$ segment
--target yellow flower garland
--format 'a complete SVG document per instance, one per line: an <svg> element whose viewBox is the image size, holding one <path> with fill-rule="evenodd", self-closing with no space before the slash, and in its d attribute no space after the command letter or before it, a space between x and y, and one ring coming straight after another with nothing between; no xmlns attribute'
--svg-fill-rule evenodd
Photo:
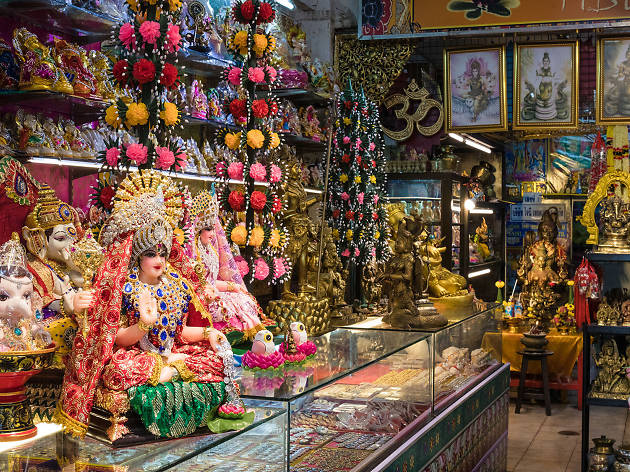
<svg viewBox="0 0 630 472"><path fill-rule="evenodd" d="M237 244L239 246L244 246L246 242L247 236L247 230L244 226L238 225L233 228L231 232L230 237L233 243Z"/></svg>
<svg viewBox="0 0 630 472"><path fill-rule="evenodd" d="M164 104L164 109L160 113L160 117L164 122L168 126L173 126L179 122L179 111L177 107L174 103L166 102Z"/></svg>
<svg viewBox="0 0 630 472"><path fill-rule="evenodd" d="M277 148L280 144L280 138L278 134L279 133L274 132L272 133L271 134L270 147L273 149Z"/></svg>
<svg viewBox="0 0 630 472"><path fill-rule="evenodd" d="M264 231L261 226L257 226L252 229L252 230L250 234L249 243L250 246L256 247L260 247L262 244L264 240Z"/></svg>
<svg viewBox="0 0 630 472"><path fill-rule="evenodd" d="M120 118L118 113L118 109L116 105L112 105L106 109L105 121L111 126L115 128L118 128L122 122Z"/></svg>
<svg viewBox="0 0 630 472"><path fill-rule="evenodd" d="M236 150L240 147L241 133L239 132L237 133L227 133L224 138L225 145L231 150Z"/></svg>
<svg viewBox="0 0 630 472"><path fill-rule="evenodd" d="M263 146L265 138L263 134L260 130L255 129L247 132L247 143L251 148L255 149L259 149Z"/></svg>
<svg viewBox="0 0 630 472"><path fill-rule="evenodd" d="M141 102L131 103L128 108L126 114L126 119L128 126L146 125L148 121L149 115L148 109L145 104Z"/></svg>

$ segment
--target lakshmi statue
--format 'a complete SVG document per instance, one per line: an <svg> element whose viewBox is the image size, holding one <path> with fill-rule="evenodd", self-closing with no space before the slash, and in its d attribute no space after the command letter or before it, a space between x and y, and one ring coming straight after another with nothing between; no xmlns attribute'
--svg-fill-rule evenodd
<svg viewBox="0 0 630 472"><path fill-rule="evenodd" d="M225 336L212 326L212 317L205 306L204 281L197 273L173 234L184 213L182 193L168 177L153 171L130 173L119 186L115 196L113 211L100 234L100 244L106 248L105 263L100 267L90 294L91 302L85 314L88 330L77 333L68 363L61 397L56 414L58 420L73 434L81 437L86 433L93 404L105 409L112 414L108 436L113 441L129 432L125 423L130 409L138 415L147 430L155 436L178 437L193 433L196 429L209 423L226 399L231 403L228 411L242 409L233 377L233 360ZM188 326L188 316L204 317L210 324L205 327ZM173 405L173 396L182 402Z"/></svg>
<svg viewBox="0 0 630 472"><path fill-rule="evenodd" d="M194 239L189 250L191 256L202 264L205 271L206 293L212 300L209 311L213 314L212 325L225 334L235 331L242 333L244 339L253 339L256 333L275 323L266 318L255 298L248 291L240 274L218 216L219 206L215 196L203 189L193 200L190 211L194 218L193 227ZM191 314L188 320L189 326L207 326L211 321Z"/></svg>
<svg viewBox="0 0 630 472"><path fill-rule="evenodd" d="M630 245L628 239L630 232L630 205L623 202L619 196L609 192L609 196L601 202L600 215L600 231L601 235L599 239L598 252L626 252L630 251Z"/></svg>
<svg viewBox="0 0 630 472"><path fill-rule="evenodd" d="M87 97L96 97L98 94L98 88L96 79L93 73L88 69L87 60L87 54L85 50L74 44L68 42L62 39L56 38L54 42L54 52L56 61L62 70L68 77L72 77L72 86L74 90L74 94Z"/></svg>
<svg viewBox="0 0 630 472"><path fill-rule="evenodd" d="M567 276L566 259L566 253L557 241L558 232L557 211L554 207L544 212L538 227L538 240L525 246L520 266L517 273L522 288L521 297L524 307L531 313L531 317L545 325L549 323L556 311L556 305L560 298L557 288L566 281Z"/></svg>
<svg viewBox="0 0 630 472"><path fill-rule="evenodd" d="M74 91L72 86L64 74L56 64L50 53L50 49L42 44L38 39L36 35L30 32L25 28L18 28L13 31L13 44L20 67L20 73L19 88L22 90L50 90L70 94Z"/></svg>
<svg viewBox="0 0 630 472"><path fill-rule="evenodd" d="M95 77L98 91L98 93L104 100L112 100L116 98L116 94L112 80L109 75L109 71L111 67L111 62L107 56L102 52L98 50L91 50L88 54L89 69L91 70Z"/></svg>

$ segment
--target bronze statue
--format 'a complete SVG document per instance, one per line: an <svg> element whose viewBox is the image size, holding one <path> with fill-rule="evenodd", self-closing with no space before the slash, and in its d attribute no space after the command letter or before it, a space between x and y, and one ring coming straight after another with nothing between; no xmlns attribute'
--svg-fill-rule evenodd
<svg viewBox="0 0 630 472"><path fill-rule="evenodd" d="M522 288L521 299L529 317L541 322L543 326L548 327L556 312L557 306L561 296L558 290L561 284L565 283L567 278L566 253L557 241L558 230L557 215L557 209L551 208L544 212L538 227L538 240L531 242L532 237L527 235L524 244L524 250L517 273Z"/></svg>
<svg viewBox="0 0 630 472"><path fill-rule="evenodd" d="M443 239L434 239L426 238L423 242L420 249L423 261L425 262L423 275L428 279L428 287L430 296L438 298L445 297L466 295L469 293L467 289L467 283L465 277L453 273L441 266L442 259L441 255L447 248L439 246Z"/></svg>
<svg viewBox="0 0 630 472"><path fill-rule="evenodd" d="M630 395L630 382L626 375L626 369L627 361L624 356L620 355L615 339L610 338L606 338L602 345L601 351L594 361L599 369L598 375L593 384L591 396L595 398L617 399L626 400Z"/></svg>
<svg viewBox="0 0 630 472"><path fill-rule="evenodd" d="M600 213L600 243L598 246L598 252L625 252L630 251L630 245L627 238L630 234L630 205L623 202L621 198L613 193L609 193L608 197L601 202Z"/></svg>

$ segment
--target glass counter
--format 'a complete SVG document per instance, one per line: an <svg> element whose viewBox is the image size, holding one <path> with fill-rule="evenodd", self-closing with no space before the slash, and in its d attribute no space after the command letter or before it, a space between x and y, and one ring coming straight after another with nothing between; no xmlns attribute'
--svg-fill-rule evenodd
<svg viewBox="0 0 630 472"><path fill-rule="evenodd" d="M288 453L286 471L343 471L355 468L368 470L395 447L409 431L419 428L430 420L433 408L432 365L432 338L429 334L388 331L339 329L325 335L311 339L318 347L316 355L302 366L284 367L270 375L259 371L243 370L240 378L243 397L266 399L279 402L289 413L287 432Z"/></svg>

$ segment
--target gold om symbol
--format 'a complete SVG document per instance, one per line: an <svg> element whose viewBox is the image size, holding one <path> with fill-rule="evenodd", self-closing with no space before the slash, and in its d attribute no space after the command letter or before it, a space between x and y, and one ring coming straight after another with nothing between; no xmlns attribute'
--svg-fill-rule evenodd
<svg viewBox="0 0 630 472"><path fill-rule="evenodd" d="M401 104L402 108L394 111L396 117L406 123L405 129L399 131L395 131L382 126L384 133L391 138L397 141L402 141L408 139L413 133L414 125L418 130L418 132L425 136L431 136L437 133L442 127L444 119L443 105L439 101L429 98L429 92L424 88L419 87L413 78L408 87L404 90L404 94L394 94L388 97L383 101L383 105L388 109ZM435 122L429 126L422 126L420 122L424 119L431 108L437 108L439 111L439 116ZM411 100L419 102L414 114L407 114Z"/></svg>

